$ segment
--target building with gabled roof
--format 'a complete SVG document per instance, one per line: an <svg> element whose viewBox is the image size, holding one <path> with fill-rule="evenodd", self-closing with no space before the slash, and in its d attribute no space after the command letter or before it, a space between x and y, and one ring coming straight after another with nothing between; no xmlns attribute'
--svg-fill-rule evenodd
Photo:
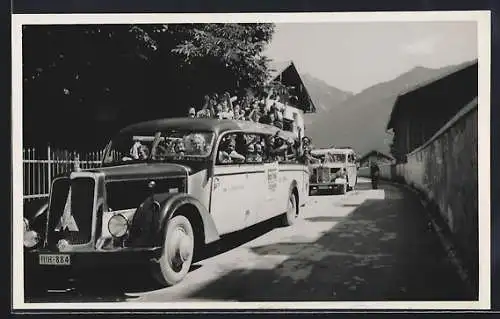
<svg viewBox="0 0 500 319"><path fill-rule="evenodd" d="M420 147L434 136L441 128L464 108L468 108L471 103L477 105L478 87L478 59L460 65L448 73L420 84L405 91L398 95L392 110L386 129L393 133L392 154L398 162L405 162L406 155Z"/></svg>
<svg viewBox="0 0 500 319"><path fill-rule="evenodd" d="M270 63L270 76L269 83L276 82L280 83L284 86L287 87L290 94L293 98L289 98L285 100L286 104L293 106L301 110L305 113L316 113L316 108L309 93L303 80L294 63L291 61L286 61L278 62L274 61Z"/></svg>
<svg viewBox="0 0 500 319"><path fill-rule="evenodd" d="M386 154L377 150L373 150L363 155L359 158L359 162L361 167L365 167L369 166L370 162L375 162L380 165L381 164L391 164L395 162L395 158L392 156L388 154Z"/></svg>

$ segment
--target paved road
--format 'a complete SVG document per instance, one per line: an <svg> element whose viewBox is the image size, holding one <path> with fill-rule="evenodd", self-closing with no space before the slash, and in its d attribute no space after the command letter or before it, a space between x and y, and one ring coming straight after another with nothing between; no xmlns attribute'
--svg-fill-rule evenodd
<svg viewBox="0 0 500 319"><path fill-rule="evenodd" d="M469 298L462 283L440 245L437 235L431 230L420 202L411 192L393 185L382 185L381 189L371 190L367 180L361 179L357 189L345 195L323 196L312 197L302 212L302 218L292 227L276 228L276 221L270 221L231 236L208 248L207 258L195 264L185 280L177 286L162 289L155 286L140 270L103 273L93 280L86 280L84 288L64 293L49 293L39 301L147 301L151 302L200 300L213 301L386 301L464 300Z"/></svg>

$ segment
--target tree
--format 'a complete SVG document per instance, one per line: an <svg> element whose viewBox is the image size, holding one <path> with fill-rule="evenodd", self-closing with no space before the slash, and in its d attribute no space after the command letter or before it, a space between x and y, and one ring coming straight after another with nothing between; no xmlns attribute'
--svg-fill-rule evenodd
<svg viewBox="0 0 500 319"><path fill-rule="evenodd" d="M58 25L24 26L23 31L23 103L24 139L26 144L44 144L48 142L63 147L90 149L103 146L106 140L119 128L130 123L155 118L185 115L189 106L199 107L204 94L227 91L234 92L250 88L258 91L268 75L268 59L261 54L265 46L271 39L275 27L271 24L175 24L171 25Z"/></svg>
<svg viewBox="0 0 500 319"><path fill-rule="evenodd" d="M258 89L263 86L269 75L269 59L261 54L271 39L274 29L274 24L196 24L186 30L189 36L172 51L183 56L185 62L193 68L201 67L209 65L226 71L227 79L223 82L234 85L229 89L237 89L237 87Z"/></svg>

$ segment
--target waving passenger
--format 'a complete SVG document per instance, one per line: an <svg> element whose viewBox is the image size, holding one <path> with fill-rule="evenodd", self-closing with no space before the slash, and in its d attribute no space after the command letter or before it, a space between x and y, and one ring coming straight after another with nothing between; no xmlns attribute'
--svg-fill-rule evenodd
<svg viewBox="0 0 500 319"><path fill-rule="evenodd" d="M143 160L148 158L149 154L149 149L144 145L137 139L136 139L131 149L130 150L130 155L131 155L133 159Z"/></svg>
<svg viewBox="0 0 500 319"><path fill-rule="evenodd" d="M235 141L231 139L229 139L223 143L222 149L219 151L218 158L219 163L240 163L245 161L245 156L242 155L236 152L235 147Z"/></svg>
<svg viewBox="0 0 500 319"><path fill-rule="evenodd" d="M201 109L196 115L196 117L201 118L212 118L214 115L214 111L212 101L211 101L209 96L205 94L204 99L204 103Z"/></svg>

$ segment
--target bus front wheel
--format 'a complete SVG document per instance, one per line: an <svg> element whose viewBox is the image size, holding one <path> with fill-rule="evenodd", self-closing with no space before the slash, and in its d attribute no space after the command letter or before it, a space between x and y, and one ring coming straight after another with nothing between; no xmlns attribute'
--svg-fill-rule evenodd
<svg viewBox="0 0 500 319"><path fill-rule="evenodd" d="M285 226L290 226L294 224L299 214L299 207L297 197L295 191L292 191L289 196L287 208L286 212L283 217L282 224Z"/></svg>
<svg viewBox="0 0 500 319"><path fill-rule="evenodd" d="M165 228L164 241L160 257L153 265L153 275L161 286L172 286L183 280L192 265L194 250L194 233L192 225L188 218L183 215L176 215L169 220Z"/></svg>

